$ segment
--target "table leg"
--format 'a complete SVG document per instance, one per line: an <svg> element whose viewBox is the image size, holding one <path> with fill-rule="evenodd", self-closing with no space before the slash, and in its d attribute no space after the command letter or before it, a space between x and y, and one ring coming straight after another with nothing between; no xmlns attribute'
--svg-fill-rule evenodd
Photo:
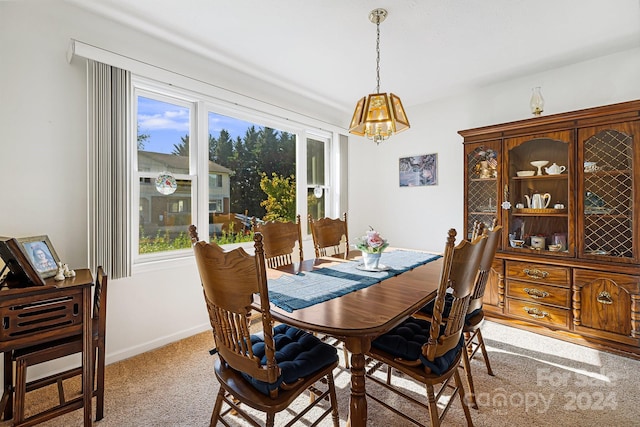
<svg viewBox="0 0 640 427"><path fill-rule="evenodd" d="M93 372L94 368L92 359L93 352L92 348L93 344L92 329L92 316L91 312L92 308L91 299L91 287L87 286L83 289L83 347L82 360L83 372L82 376L84 412L84 427L92 426L92 398L94 387L93 381L94 377Z"/></svg>
<svg viewBox="0 0 640 427"><path fill-rule="evenodd" d="M346 426L355 427L365 427L367 423L367 404L365 390L365 354L370 348L371 341L366 338L347 338L344 343L351 354L351 384L350 407L349 418Z"/></svg>

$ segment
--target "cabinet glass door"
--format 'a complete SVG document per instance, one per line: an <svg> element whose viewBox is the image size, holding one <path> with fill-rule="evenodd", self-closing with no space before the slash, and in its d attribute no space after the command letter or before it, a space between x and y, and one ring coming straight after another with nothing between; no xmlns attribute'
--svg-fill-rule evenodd
<svg viewBox="0 0 640 427"><path fill-rule="evenodd" d="M579 189L579 207L578 224L580 240L580 257L630 263L638 263L638 249L634 243L638 238L638 226L633 224L634 212L634 201L638 201L638 191L635 177L638 161L634 155L634 135L640 134L640 122L633 122L614 125L579 129L579 141L578 160L582 170L578 173Z"/></svg>
<svg viewBox="0 0 640 427"><path fill-rule="evenodd" d="M506 160L504 197L509 203L504 208L506 215L506 228L508 232L505 237L508 250L535 254L559 256L571 256L575 253L574 230L571 211L574 201L572 196L573 182L569 177L572 169L572 132L550 132L541 137L531 136L512 138L506 140L505 162Z"/></svg>
<svg viewBox="0 0 640 427"><path fill-rule="evenodd" d="M484 223L485 227L490 227L495 218L500 225L500 213L499 206L501 202L499 196L500 158L500 140L481 143L465 144L466 171L465 188L467 205L465 218L466 238L470 239L475 221Z"/></svg>

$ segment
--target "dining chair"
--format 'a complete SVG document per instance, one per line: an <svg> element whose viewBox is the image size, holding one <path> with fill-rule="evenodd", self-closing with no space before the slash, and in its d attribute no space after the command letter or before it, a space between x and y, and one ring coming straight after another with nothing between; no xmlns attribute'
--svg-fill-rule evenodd
<svg viewBox="0 0 640 427"><path fill-rule="evenodd" d="M463 334L465 338L465 346L467 351L463 353L462 366L464 368L470 396L470 400L474 409L478 409L470 363L477 352L480 349L489 375L494 376L489 360L480 327L484 321L483 300L485 290L490 275L493 262L502 231L502 226L496 226L498 220L494 219L490 227L486 229L483 222L476 221L472 227L471 241L486 235L487 241L480 263L471 300L467 312L463 329ZM434 301L433 300L413 315L415 317L430 321L432 316ZM445 299L444 317L448 316L451 305L451 296L447 295Z"/></svg>
<svg viewBox="0 0 640 427"><path fill-rule="evenodd" d="M473 240L482 235L485 229L485 225L484 222L475 220L473 224L473 227L472 227L470 240ZM494 218L494 226L496 220Z"/></svg>
<svg viewBox="0 0 640 427"><path fill-rule="evenodd" d="M30 392L52 384L57 384L59 404L29 417L40 416L44 415L43 421L82 407L82 396L67 400L65 395L64 380L77 376L82 375L82 367L75 368L40 379L27 382L27 369L35 365L82 352L83 342L81 334L71 337L13 351L12 360L15 365L14 406L14 423L18 424L29 421L25 417L25 406L26 394ZM92 358L94 365L92 384L94 384L93 396L96 397L96 422L104 418L105 351L107 295L107 277L102 266L98 266L96 275L92 311Z"/></svg>
<svg viewBox="0 0 640 427"><path fill-rule="evenodd" d="M481 332L481 326L484 321L485 317L483 309L483 299L486 287L491 271L496 252L500 239L502 231L502 226L495 226L495 220L490 231L485 229L483 234L487 235L487 242L480 262L478 274L473 290L473 292L465 318L465 323L463 329L463 334L465 338L465 346L467 351L463 352L463 356L462 360L467 380L472 407L478 409L470 363L479 349L481 351L488 374L494 376Z"/></svg>
<svg viewBox="0 0 640 427"><path fill-rule="evenodd" d="M209 425L223 424L229 425L224 417L230 413L236 413L253 425L261 425L249 413L242 408L242 404L266 414L266 426L273 426L276 414L288 408L297 397L308 390L316 397L285 426L290 426L306 414L308 410L328 400L330 404L319 416L317 423L331 413L334 427L339 425L333 370L339 363L336 349L309 333L285 324L275 325L270 311L263 240L261 232L254 233L255 256L248 255L241 247L228 252L215 243L207 243L198 239L196 226L190 225L189 230L215 342L215 352L218 356L214 364L214 373L220 385ZM261 314L261 330L251 333L249 320L254 309ZM320 381L326 385L323 392L316 386ZM229 407L223 411L223 403Z"/></svg>
<svg viewBox="0 0 640 427"><path fill-rule="evenodd" d="M458 370L458 366L465 350L463 333L464 321L487 238L483 236L471 242L463 240L456 247L455 242L456 230L450 228L443 256L443 264L431 322L421 319L410 317L389 332L375 339L367 353L373 366L366 370L367 379L372 381L427 410L429 414L431 426L439 426L458 394L468 426L473 426L470 412L464 395L464 389ZM427 394L427 404L423 403L408 394L400 384L392 384L391 372L392 368L425 385ZM419 421L393 406L374 396L369 388L366 395L403 418L420 425ZM387 368L386 381L377 377L374 372L385 364ZM443 316L446 294L451 294L451 303L448 317ZM453 390L447 397L442 393L449 388ZM437 410L440 403L443 407L442 411Z"/></svg>
<svg viewBox="0 0 640 427"><path fill-rule="evenodd" d="M300 219L300 215L296 215L296 222L289 222L271 221L260 223L254 218L252 222L254 232L260 232L263 237L263 246L266 265L270 268L276 268L284 265L291 264L295 261L294 254L296 243L298 247L298 260L301 261L304 259Z"/></svg>
<svg viewBox="0 0 640 427"><path fill-rule="evenodd" d="M308 215L308 221L311 231L316 258L327 256L343 259L351 259L361 255L361 251L349 249L347 218L347 213L344 212L342 218L330 218L326 217L315 220L311 215ZM345 345L339 340L326 335L320 338L326 341L331 340L334 346L342 345L346 368L350 369L349 354Z"/></svg>
<svg viewBox="0 0 640 427"><path fill-rule="evenodd" d="M346 211L341 218L323 218L315 219L309 214L308 220L312 236L316 258L327 256L348 259L361 255L360 251L350 250L349 245L347 217Z"/></svg>

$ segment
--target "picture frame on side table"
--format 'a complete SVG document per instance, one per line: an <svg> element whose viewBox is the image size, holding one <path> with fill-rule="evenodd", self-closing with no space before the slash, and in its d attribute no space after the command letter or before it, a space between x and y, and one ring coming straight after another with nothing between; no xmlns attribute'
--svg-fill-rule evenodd
<svg viewBox="0 0 640 427"><path fill-rule="evenodd" d="M60 260L47 235L39 236L21 238L17 239L20 244L24 254L30 259L35 269L42 278L52 277L56 275L58 268L57 264Z"/></svg>
<svg viewBox="0 0 640 427"><path fill-rule="evenodd" d="M430 154L399 158L399 183L400 187L428 186L437 185L438 181L437 160L437 153Z"/></svg>
<svg viewBox="0 0 640 427"><path fill-rule="evenodd" d="M3 278L3 284L5 279L8 286L27 286L31 285L44 286L45 284L44 280L37 271L31 260L23 251L20 243L15 238L7 237L0 237L0 257L4 265L2 268L3 273L7 268L10 271Z"/></svg>

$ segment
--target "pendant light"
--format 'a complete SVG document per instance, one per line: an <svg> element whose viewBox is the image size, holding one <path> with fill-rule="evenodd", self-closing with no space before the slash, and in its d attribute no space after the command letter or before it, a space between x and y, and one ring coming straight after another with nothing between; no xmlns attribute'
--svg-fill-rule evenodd
<svg viewBox="0 0 640 427"><path fill-rule="evenodd" d="M376 93L364 97L358 101L349 128L350 133L360 136L365 136L378 144L395 133L402 132L410 127L400 98L392 93L380 93L380 23L385 20L388 12L384 9L374 9L369 15L369 20L377 26L376 50L377 56L376 68L377 82Z"/></svg>

